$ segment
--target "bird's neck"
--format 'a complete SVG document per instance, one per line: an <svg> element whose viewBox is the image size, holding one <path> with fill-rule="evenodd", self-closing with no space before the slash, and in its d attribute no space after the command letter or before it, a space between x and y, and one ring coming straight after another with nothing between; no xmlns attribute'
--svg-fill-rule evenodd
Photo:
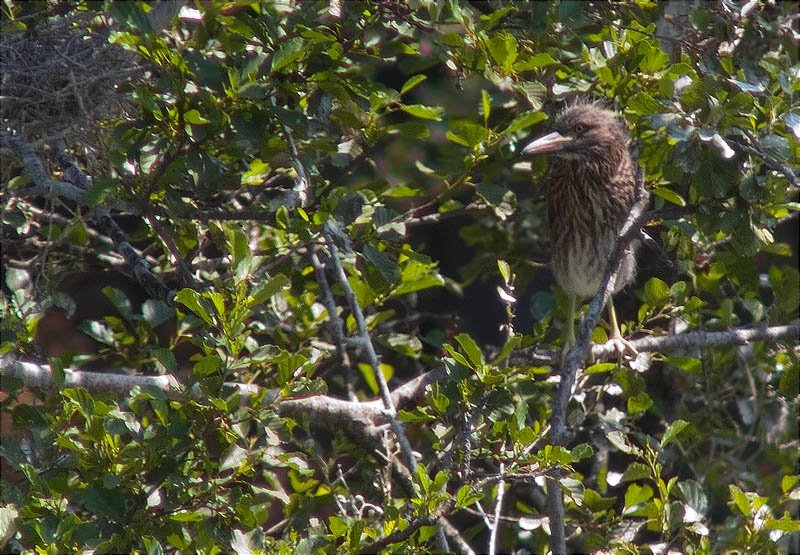
<svg viewBox="0 0 800 555"><path fill-rule="evenodd" d="M630 157L626 149L621 148L595 153L586 153L580 157L570 158L556 158L551 165L551 175L562 176L561 181L580 187L606 187L612 184L612 176L624 174L628 174L631 170L632 165Z"/></svg>

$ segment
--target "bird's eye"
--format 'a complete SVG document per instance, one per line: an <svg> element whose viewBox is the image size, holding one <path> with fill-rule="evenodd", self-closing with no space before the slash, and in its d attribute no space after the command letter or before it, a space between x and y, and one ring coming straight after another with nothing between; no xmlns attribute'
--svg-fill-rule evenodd
<svg viewBox="0 0 800 555"><path fill-rule="evenodd" d="M586 129L584 125L580 124L576 125L575 124L574 131L578 134L582 134Z"/></svg>

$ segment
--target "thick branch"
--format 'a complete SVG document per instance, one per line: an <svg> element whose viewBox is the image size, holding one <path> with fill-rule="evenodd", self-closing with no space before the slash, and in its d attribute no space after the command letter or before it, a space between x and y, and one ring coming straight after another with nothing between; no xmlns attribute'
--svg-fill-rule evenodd
<svg viewBox="0 0 800 555"><path fill-rule="evenodd" d="M796 339L800 334L800 324L767 327L763 326L733 329L720 331L697 330L681 334L640 338L630 342L640 352L651 352L702 347L744 344L755 341L778 341L786 339ZM359 402L346 401L323 395L293 400L274 401L276 395L267 395L267 402L280 406L284 404L292 406L285 411L294 415L304 412L323 424L329 423L323 415L332 415L331 427L335 427L340 416L363 422L368 417L372 426L379 427L385 423L381 401ZM66 369L65 374L65 387L82 387L94 392L112 392L127 396L135 386L158 388L176 399L186 394L181 392L183 387L174 376L167 375L152 377L120 374L118 369L109 369L108 373L73 370ZM15 360L10 356L0 357L0 377L20 379L25 387L41 390L54 389L55 383L49 366ZM394 407L411 408L422 400L428 386L446 380L447 376L444 368L440 367L423 374L394 389L391 394ZM610 342L602 345L595 345L591 351L596 360L606 360L616 356L614 345ZM226 382L225 389L238 389L242 395L255 394L261 390L257 385ZM521 350L511 356L511 364L518 366L531 364L527 350ZM557 351L544 351L548 356L549 363L555 363L559 357ZM202 393L199 389L192 388L188 393L191 398L201 399ZM544 354L540 351L534 355L535 363L540 364Z"/></svg>

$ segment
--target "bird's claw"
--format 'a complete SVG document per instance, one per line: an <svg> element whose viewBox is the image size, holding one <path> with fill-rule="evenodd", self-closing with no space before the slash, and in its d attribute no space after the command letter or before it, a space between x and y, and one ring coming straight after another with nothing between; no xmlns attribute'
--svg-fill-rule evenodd
<svg viewBox="0 0 800 555"><path fill-rule="evenodd" d="M630 360L635 359L639 354L637 349L626 339L620 335L614 335L610 340L618 354L620 360L628 358Z"/></svg>

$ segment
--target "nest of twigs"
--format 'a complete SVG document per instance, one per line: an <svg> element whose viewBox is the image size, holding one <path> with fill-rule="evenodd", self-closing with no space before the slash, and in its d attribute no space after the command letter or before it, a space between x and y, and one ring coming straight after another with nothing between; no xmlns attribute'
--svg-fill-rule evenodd
<svg viewBox="0 0 800 555"><path fill-rule="evenodd" d="M124 93L125 85L142 72L134 54L108 42L109 27L99 20L97 14L87 12L65 17L54 17L40 23L32 30L3 32L0 38L0 92L2 99L0 110L3 131L12 133L34 144L50 143L61 141L68 145L80 145L90 151L97 147L99 122L124 116L131 108L130 96Z"/></svg>

